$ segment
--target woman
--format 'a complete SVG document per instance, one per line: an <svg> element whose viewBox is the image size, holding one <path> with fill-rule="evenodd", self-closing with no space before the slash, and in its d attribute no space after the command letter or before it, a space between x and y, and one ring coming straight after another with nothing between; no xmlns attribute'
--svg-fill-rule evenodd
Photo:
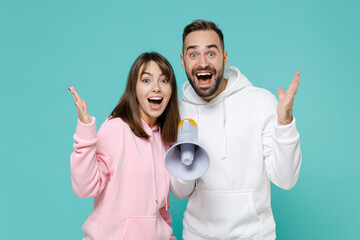
<svg viewBox="0 0 360 240"><path fill-rule="evenodd" d="M74 99L79 118L75 136L74 151L71 155L71 173L73 190L80 197L94 197L94 208L82 228L85 235L84 239L103 239L107 240L116 239L143 239L164 240L172 239L171 217L168 210L169 204L169 189L170 177L164 167L164 155L170 144L176 141L179 118L175 75L170 64L164 57L157 53L142 53L135 61L130 70L126 89L118 104L96 134L96 120L88 113L85 101L81 99L73 87L69 87Z"/></svg>

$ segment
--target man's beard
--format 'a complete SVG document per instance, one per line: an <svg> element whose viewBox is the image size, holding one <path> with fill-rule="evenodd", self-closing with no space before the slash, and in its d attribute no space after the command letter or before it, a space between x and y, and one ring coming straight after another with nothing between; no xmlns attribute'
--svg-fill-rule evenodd
<svg viewBox="0 0 360 240"><path fill-rule="evenodd" d="M186 70L186 74L189 81L192 87L198 96L202 98L210 97L210 96L214 95L219 88L220 85L223 79L224 71L224 67L222 67L217 77L216 76L217 72L215 68L211 67L207 67L205 68L197 68L192 70L191 74L189 74ZM211 71L214 77L215 85L213 86L209 89L204 90L199 87L195 84L195 81L197 81L195 74L196 71Z"/></svg>

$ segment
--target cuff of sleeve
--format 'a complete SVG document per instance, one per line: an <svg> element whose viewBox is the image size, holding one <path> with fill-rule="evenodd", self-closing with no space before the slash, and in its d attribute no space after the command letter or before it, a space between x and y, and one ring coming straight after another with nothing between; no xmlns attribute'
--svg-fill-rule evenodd
<svg viewBox="0 0 360 240"><path fill-rule="evenodd" d="M182 184L189 184L197 180L182 180L175 177L171 175L170 174L171 179L178 182Z"/></svg>
<svg viewBox="0 0 360 240"><path fill-rule="evenodd" d="M82 123L78 118L77 128L76 126L76 131L75 135L80 138L83 139L89 139L96 138L97 134L96 129L96 118L92 116L92 120L90 124L88 124Z"/></svg>
<svg viewBox="0 0 360 240"><path fill-rule="evenodd" d="M286 125L279 125L276 119L275 130L275 137L278 139L293 139L298 137L299 135L299 134L296 128L296 121L294 116L293 119L291 123Z"/></svg>
<svg viewBox="0 0 360 240"><path fill-rule="evenodd" d="M177 179L176 177L176 180L182 184L190 184L194 182L196 180L185 180Z"/></svg>

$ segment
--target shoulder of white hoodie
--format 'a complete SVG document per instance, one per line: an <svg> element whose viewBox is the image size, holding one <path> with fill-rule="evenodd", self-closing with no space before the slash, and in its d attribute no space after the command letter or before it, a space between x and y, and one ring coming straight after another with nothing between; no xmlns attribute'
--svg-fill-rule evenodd
<svg viewBox="0 0 360 240"><path fill-rule="evenodd" d="M245 90L250 91L254 94L257 94L260 98L264 98L268 101L271 97L273 101L277 101L275 97L272 93L265 89L253 86L251 82L234 66L227 66L224 71L224 76L228 81L226 89L213 99L209 102L206 101L199 97L194 90L191 85L188 81L183 84L182 91L182 96L179 102L182 103L187 102L191 104L200 105L215 104L222 101L227 98L241 90Z"/></svg>

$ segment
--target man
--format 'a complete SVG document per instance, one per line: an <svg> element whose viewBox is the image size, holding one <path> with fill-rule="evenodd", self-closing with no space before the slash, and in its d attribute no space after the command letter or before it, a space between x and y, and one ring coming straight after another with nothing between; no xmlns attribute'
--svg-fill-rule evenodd
<svg viewBox="0 0 360 240"><path fill-rule="evenodd" d="M227 53L224 49L223 34L214 23L202 20L197 20L185 27L183 35L183 50L181 56L182 65L186 72L189 81L184 84L182 90L182 97L179 103L181 118L193 118L198 125L199 133L199 143L208 151L210 158L210 167L204 175L195 181L183 181L173 178L171 189L174 195L181 199L188 198L188 202L183 221L184 228L183 235L184 240L217 239L253 239L272 240L276 238L275 231L275 224L271 208L270 197L270 180L276 185L284 189L289 189L294 186L298 178L301 162L301 156L298 133L295 126L295 120L292 115L293 104L301 73L297 72L286 94L283 89L278 89L279 103L270 92L253 86L247 79L236 67L224 67L227 63Z"/></svg>

